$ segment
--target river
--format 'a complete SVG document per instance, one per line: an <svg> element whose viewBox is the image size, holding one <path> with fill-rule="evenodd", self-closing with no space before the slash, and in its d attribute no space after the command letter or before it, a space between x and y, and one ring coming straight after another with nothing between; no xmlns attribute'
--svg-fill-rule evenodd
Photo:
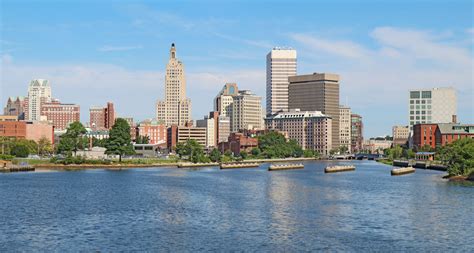
<svg viewBox="0 0 474 253"><path fill-rule="evenodd" d="M159 168L110 171L101 169L72 172L33 172L0 174L0 252L37 251L106 251L220 251L296 252L305 251L380 251L440 252L451 251L474 252L474 187L468 184L454 183L442 179L443 172L418 169L414 174L395 177L390 176L391 167L371 161L333 162L305 161L305 169L267 172L268 163L253 169L220 170L216 167L196 169ZM356 164L356 172L324 174L325 166L335 164Z"/></svg>

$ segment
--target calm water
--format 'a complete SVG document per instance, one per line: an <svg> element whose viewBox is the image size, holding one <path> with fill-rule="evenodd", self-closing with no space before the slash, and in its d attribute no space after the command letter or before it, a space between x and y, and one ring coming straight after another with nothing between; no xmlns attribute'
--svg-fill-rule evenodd
<svg viewBox="0 0 474 253"><path fill-rule="evenodd" d="M324 174L325 162L307 162L304 170L269 172L263 169L219 170L215 168L191 170L159 168L155 169L137 169L121 171L93 170L74 172L20 173L0 174L0 252L17 251L126 251L140 250L159 251L305 251L327 250L334 251L453 251L474 252L474 187L447 182L441 179L442 172L419 170L414 174L397 177L390 177L390 167L370 161L356 161L357 171L335 174Z"/></svg>

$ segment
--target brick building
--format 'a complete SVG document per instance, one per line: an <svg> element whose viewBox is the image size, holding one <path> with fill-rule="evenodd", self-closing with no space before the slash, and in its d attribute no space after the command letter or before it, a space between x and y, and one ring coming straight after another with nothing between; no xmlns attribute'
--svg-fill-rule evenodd
<svg viewBox="0 0 474 253"><path fill-rule="evenodd" d="M89 123L91 128L95 130L98 130L111 129L115 122L115 112L114 105L112 102L108 102L106 106L107 107L91 107L89 111L90 113L90 118Z"/></svg>
<svg viewBox="0 0 474 253"><path fill-rule="evenodd" d="M58 101L60 100L54 100L48 103L43 103L41 107L41 116L47 117L45 118L52 123L56 130L62 130L67 128L69 124L74 123L72 122L80 121L80 106L75 104L63 104Z"/></svg>
<svg viewBox="0 0 474 253"><path fill-rule="evenodd" d="M231 133L228 138L228 141L219 143L219 149L222 154L228 150L229 150L235 155L239 155L241 151L251 152L252 149L258 147L258 139L255 137L247 136L246 134L242 133Z"/></svg>

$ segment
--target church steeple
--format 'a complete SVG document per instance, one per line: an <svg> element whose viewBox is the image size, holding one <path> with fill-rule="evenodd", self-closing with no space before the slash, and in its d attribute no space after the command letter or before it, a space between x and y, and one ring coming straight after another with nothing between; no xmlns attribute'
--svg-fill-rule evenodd
<svg viewBox="0 0 474 253"><path fill-rule="evenodd" d="M170 51L170 58L174 58L172 59L176 58L176 50L175 45L176 44L172 43Z"/></svg>

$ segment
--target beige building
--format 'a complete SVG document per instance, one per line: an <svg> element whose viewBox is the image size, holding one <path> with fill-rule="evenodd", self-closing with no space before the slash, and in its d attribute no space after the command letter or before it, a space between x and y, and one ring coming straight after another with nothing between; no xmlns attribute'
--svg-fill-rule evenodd
<svg viewBox="0 0 474 253"><path fill-rule="evenodd" d="M219 115L218 124L218 132L217 143L225 142L227 141L229 137L231 132L230 129L230 117L220 116Z"/></svg>
<svg viewBox="0 0 474 253"><path fill-rule="evenodd" d="M290 112L281 112L266 118L265 125L268 130L274 130L284 132L286 133L289 139L295 139L302 147L304 149L314 150L323 155L328 155L332 147L332 119L318 111L308 111L290 110Z"/></svg>
<svg viewBox="0 0 474 253"><path fill-rule="evenodd" d="M28 89L28 95L26 103L25 114L25 119L33 121L42 120L41 116L41 108L44 103L51 102L52 98L51 92L51 88L50 84L48 80L40 79L35 79L30 82Z"/></svg>
<svg viewBox="0 0 474 253"><path fill-rule="evenodd" d="M207 132L206 128L202 127L182 126L178 126L174 125L168 128L167 145L170 149L176 146L176 144L181 142L185 142L189 139L196 140L202 147L206 147L207 137Z"/></svg>
<svg viewBox="0 0 474 253"><path fill-rule="evenodd" d="M262 129L265 127L262 124L262 114L261 97L254 94L248 90L241 90L239 94L233 97L234 102L232 106L231 129L232 132L238 132L239 130Z"/></svg>
<svg viewBox="0 0 474 253"><path fill-rule="evenodd" d="M379 140L372 139L368 140L363 140L362 149L367 151L372 154L383 154L385 149L390 148L391 148L393 142L389 140Z"/></svg>
<svg viewBox="0 0 474 253"><path fill-rule="evenodd" d="M206 130L206 142L205 146L208 147L216 147L216 131L217 133L216 119L206 116L204 119L198 120L196 122L196 126L198 127L205 128Z"/></svg>
<svg viewBox="0 0 474 253"><path fill-rule="evenodd" d="M410 132L409 126L393 126L392 128L393 144L396 145L403 145L407 144Z"/></svg>
<svg viewBox="0 0 474 253"><path fill-rule="evenodd" d="M233 97L239 94L239 92L238 87L236 83L226 83L222 89L215 98L214 101L214 111L218 111L220 116L229 117L233 116L232 115L232 105L234 100Z"/></svg>
<svg viewBox="0 0 474 253"><path fill-rule="evenodd" d="M339 127L340 131L339 132L340 146L344 146L347 147L348 152L351 153L351 108L346 106L340 105L339 110Z"/></svg>
<svg viewBox="0 0 474 253"><path fill-rule="evenodd" d="M299 109L302 111L320 111L324 114L332 118L332 148L339 148L339 136L339 75L335 74L321 73L313 73L315 74L292 76L294 77L289 77L289 109Z"/></svg>
<svg viewBox="0 0 474 253"><path fill-rule="evenodd" d="M289 48L274 47L267 55L266 64L266 114L269 115L274 114L279 111L288 111L288 84L289 86L288 77L291 76L295 76L297 73L297 54L296 50Z"/></svg>
<svg viewBox="0 0 474 253"><path fill-rule="evenodd" d="M170 52L170 58L166 68L165 83L165 99L157 102L156 109L156 116L158 121L164 121L167 126L175 125L184 126L191 118L191 103L190 99L186 98L186 84L183 63L176 58L176 49L173 42Z"/></svg>

